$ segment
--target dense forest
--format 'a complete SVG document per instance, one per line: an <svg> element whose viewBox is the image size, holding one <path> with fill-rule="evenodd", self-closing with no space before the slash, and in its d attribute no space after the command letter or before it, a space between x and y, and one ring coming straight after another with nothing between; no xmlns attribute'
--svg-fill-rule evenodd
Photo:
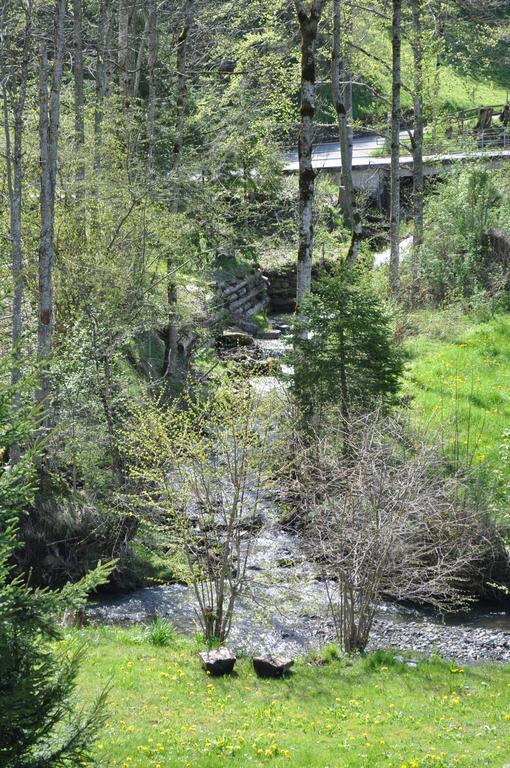
<svg viewBox="0 0 510 768"><path fill-rule="evenodd" d="M510 758L510 9L506 0L19 0L2 0L0 22L1 179L0 216L0 768L40 768L253 765L392 767L505 766Z"/></svg>

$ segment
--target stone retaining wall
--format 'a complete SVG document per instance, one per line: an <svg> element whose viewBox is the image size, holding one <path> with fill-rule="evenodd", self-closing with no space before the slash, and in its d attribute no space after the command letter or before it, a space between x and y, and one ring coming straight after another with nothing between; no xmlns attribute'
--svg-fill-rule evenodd
<svg viewBox="0 0 510 768"><path fill-rule="evenodd" d="M295 312L296 296L297 272L295 264L289 264L265 273L268 280L268 292L271 310L272 313L281 314L291 313Z"/></svg>
<svg viewBox="0 0 510 768"><path fill-rule="evenodd" d="M254 271L242 279L235 278L218 284L216 297L219 304L235 318L250 319L269 306L268 279L259 269Z"/></svg>
<svg viewBox="0 0 510 768"><path fill-rule="evenodd" d="M270 311L274 314L287 314L295 312L296 304L297 274L297 268L296 263L289 263L264 271L268 281L268 293L270 301ZM320 260L313 265L312 273L314 280L331 270L330 263Z"/></svg>

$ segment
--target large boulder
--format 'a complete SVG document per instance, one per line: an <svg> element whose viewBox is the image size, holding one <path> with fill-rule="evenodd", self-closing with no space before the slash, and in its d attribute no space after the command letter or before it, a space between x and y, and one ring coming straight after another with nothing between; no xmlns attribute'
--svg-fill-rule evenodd
<svg viewBox="0 0 510 768"><path fill-rule="evenodd" d="M227 647L221 647L221 648L209 651L201 652L199 653L202 663L203 668L212 675L219 676L232 673L236 661L236 657Z"/></svg>
<svg viewBox="0 0 510 768"><path fill-rule="evenodd" d="M221 345L226 348L246 347L253 346L255 342L252 336L239 328L233 327L224 330L220 340Z"/></svg>
<svg viewBox="0 0 510 768"><path fill-rule="evenodd" d="M284 676L290 669L294 663L293 660L271 655L263 656L253 657L253 665L256 673L259 677L270 678L279 678Z"/></svg>

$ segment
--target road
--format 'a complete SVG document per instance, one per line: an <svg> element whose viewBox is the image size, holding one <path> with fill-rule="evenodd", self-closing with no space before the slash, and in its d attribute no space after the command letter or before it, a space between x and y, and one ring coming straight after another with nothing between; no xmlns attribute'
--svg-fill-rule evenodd
<svg viewBox="0 0 510 768"><path fill-rule="evenodd" d="M353 168L363 168L379 166L390 166L390 156L373 157L373 152L385 145L385 139L377 134L369 134L364 136L353 137ZM341 168L340 146L338 142L316 144L313 149L312 164L316 170L337 169ZM428 159L432 162L452 161L487 157L510 158L510 150L502 147L492 147L469 153L464 151L443 153L435 155L431 155ZM295 149L284 154L283 159L285 171L290 173L299 171L298 151ZM400 139L403 149L400 160L401 164L407 164L412 162L412 158L406 151L404 146L409 145L409 133L403 130L400 134Z"/></svg>
<svg viewBox="0 0 510 768"><path fill-rule="evenodd" d="M370 134L353 138L353 167L359 166L388 164L388 157L374 157L372 152L384 146L386 139L376 134ZM313 167L317 169L337 168L341 167L340 146L338 142L318 144L314 146L312 159ZM291 172L299 170L298 154L297 149L284 154L285 171ZM408 132L404 130L401 134L401 142L408 140Z"/></svg>

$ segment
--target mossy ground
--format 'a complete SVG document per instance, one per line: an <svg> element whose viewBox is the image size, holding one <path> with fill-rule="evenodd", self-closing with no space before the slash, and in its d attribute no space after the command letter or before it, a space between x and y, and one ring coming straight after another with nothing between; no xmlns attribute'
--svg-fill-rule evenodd
<svg viewBox="0 0 510 768"><path fill-rule="evenodd" d="M260 680L255 676L249 659L239 659L234 677L213 679L201 671L195 642L176 636L167 647L154 647L140 626L127 629L89 628L78 633L90 645L77 690L86 701L105 685L111 684L108 721L96 749L100 766L131 768L222 768L226 766L291 766L295 768L416 768L462 766L503 768L510 760L510 666L459 668L436 660L420 662L415 669L394 661L392 654L381 652L353 660L335 659L324 665L298 660L291 676L283 680Z"/></svg>

